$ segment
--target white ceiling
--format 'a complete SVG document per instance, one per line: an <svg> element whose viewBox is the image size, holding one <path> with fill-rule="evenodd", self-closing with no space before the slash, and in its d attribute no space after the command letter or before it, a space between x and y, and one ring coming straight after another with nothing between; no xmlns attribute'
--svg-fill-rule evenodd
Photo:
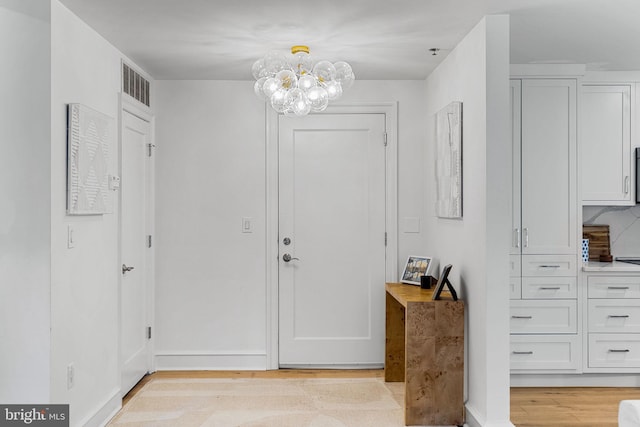
<svg viewBox="0 0 640 427"><path fill-rule="evenodd" d="M286 51L294 44L307 44L314 57L335 61L344 60L351 64L358 79L424 79L485 14L511 14L511 63L582 63L592 70L640 70L640 0L322 0L318 1L246 0L60 0L71 10L156 79L204 79L251 80L251 64L270 50ZM440 54L432 57L429 48L441 48Z"/></svg>

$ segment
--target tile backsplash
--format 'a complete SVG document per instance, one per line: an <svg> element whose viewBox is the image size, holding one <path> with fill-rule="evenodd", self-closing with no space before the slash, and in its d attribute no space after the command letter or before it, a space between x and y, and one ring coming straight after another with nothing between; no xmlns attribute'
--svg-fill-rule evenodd
<svg viewBox="0 0 640 427"><path fill-rule="evenodd" d="M629 207L619 207L587 206L583 207L583 220L584 224L595 225L610 225L610 230L611 253L614 257L621 256L629 256L640 257L640 205Z"/></svg>

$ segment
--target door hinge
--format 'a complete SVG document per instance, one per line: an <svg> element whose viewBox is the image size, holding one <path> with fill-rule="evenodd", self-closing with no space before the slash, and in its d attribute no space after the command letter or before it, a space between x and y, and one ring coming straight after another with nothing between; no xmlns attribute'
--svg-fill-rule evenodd
<svg viewBox="0 0 640 427"><path fill-rule="evenodd" d="M147 247L150 248L152 247L152 235L147 235Z"/></svg>
<svg viewBox="0 0 640 427"><path fill-rule="evenodd" d="M157 147L156 146L155 144L149 143L148 145L147 143L148 153L148 157L151 157L153 153L153 148Z"/></svg>
<svg viewBox="0 0 640 427"><path fill-rule="evenodd" d="M151 326L148 326L147 329L147 339L151 339L152 334L151 330Z"/></svg>
<svg viewBox="0 0 640 427"><path fill-rule="evenodd" d="M387 232L385 232L384 242L385 246L387 246L388 238Z"/></svg>
<svg viewBox="0 0 640 427"><path fill-rule="evenodd" d="M386 147L388 143L387 137L387 133L385 131L383 134L384 142L384 146Z"/></svg>

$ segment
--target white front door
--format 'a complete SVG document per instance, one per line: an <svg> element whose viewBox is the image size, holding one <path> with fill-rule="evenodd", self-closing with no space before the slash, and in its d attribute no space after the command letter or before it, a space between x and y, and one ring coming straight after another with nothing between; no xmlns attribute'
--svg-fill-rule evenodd
<svg viewBox="0 0 640 427"><path fill-rule="evenodd" d="M361 367L382 366L384 361L385 269L385 114L321 114L298 118L279 117L279 363L281 367L309 366L322 367Z"/></svg>
<svg viewBox="0 0 640 427"><path fill-rule="evenodd" d="M122 263L120 333L122 374L121 393L126 394L148 371L149 360L147 328L148 324L147 300L147 245L146 236L148 192L147 182L148 176L148 161L147 150L151 140L151 124L126 111L122 111L121 172L121 257Z"/></svg>

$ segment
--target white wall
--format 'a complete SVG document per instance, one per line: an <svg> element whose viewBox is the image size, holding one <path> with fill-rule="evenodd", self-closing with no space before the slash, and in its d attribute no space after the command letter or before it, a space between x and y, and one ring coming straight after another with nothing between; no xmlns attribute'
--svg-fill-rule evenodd
<svg viewBox="0 0 640 427"><path fill-rule="evenodd" d="M482 20L456 47L427 79L426 86L428 140L425 161L433 170L435 154L435 113L452 101L463 101L463 219L443 219L435 217L435 176L431 173L425 201L426 225L424 245L428 253L439 259L441 264L453 264L452 281L466 305L467 367L467 411L471 425L495 426L509 425L508 290L509 212L510 153L509 124L504 118L509 116L508 87L509 71L508 16L489 16Z"/></svg>
<svg viewBox="0 0 640 427"><path fill-rule="evenodd" d="M0 0L0 51L2 55L0 70L0 341L0 403L49 402L50 260L50 156L49 144L50 138L50 8L48 2L25 2L21 0Z"/></svg>
<svg viewBox="0 0 640 427"><path fill-rule="evenodd" d="M249 368L262 369L266 367L266 272L265 107L253 94L253 82L211 81L158 81L157 85L156 234L156 360L158 369L206 368L211 369ZM399 101L399 216L421 218L424 186L422 156L424 137L424 102L422 97L424 82L358 82L345 95L343 103ZM408 253L423 253L421 234L403 233L401 226L399 241L400 259L404 262ZM253 217L254 233L241 234L242 216Z"/></svg>
<svg viewBox="0 0 640 427"><path fill-rule="evenodd" d="M71 403L71 425L97 425L120 406L120 397L118 289L118 201L114 196L114 214L83 216L66 216L66 107L68 103L81 103L114 118L118 124L121 62L122 54L56 0L52 0L52 24L51 107L51 282L51 398L53 402ZM109 173L117 174L119 154L116 134L110 153ZM71 390L67 389L66 371L69 363L75 366L75 385ZM70 224L74 228L75 248L67 249L67 229Z"/></svg>
<svg viewBox="0 0 640 427"><path fill-rule="evenodd" d="M156 103L157 118L156 199L156 340L157 368L265 368L266 273L265 240L265 106L255 98L250 82L212 81L158 81ZM253 233L241 233L241 217L253 217Z"/></svg>

